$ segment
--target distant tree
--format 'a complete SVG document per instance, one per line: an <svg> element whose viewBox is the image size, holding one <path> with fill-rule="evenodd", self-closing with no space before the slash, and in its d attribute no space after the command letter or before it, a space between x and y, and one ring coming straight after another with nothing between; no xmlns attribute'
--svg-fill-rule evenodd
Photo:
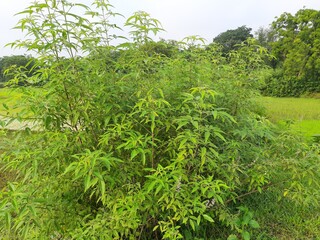
<svg viewBox="0 0 320 240"><path fill-rule="evenodd" d="M213 40L214 43L218 43L222 45L223 47L223 52L226 53L231 52L229 51L234 50L238 47L235 46L243 42L249 38L254 36L251 34L252 28L249 28L244 25L244 26L239 27L236 29L230 30L224 31L226 32L221 33L216 37Z"/></svg>
<svg viewBox="0 0 320 240"><path fill-rule="evenodd" d="M5 56L0 58L0 82L5 82L11 79L11 77L12 77L10 73L6 73L6 69L7 70L12 67L17 67L15 68L24 67L28 75L30 76L32 73L32 68L34 64L33 59L31 56L17 55L13 55L11 56Z"/></svg>
<svg viewBox="0 0 320 240"><path fill-rule="evenodd" d="M140 46L140 50L145 51L150 55L157 54L163 55L168 57L172 57L178 53L179 51L179 43L175 40L169 40L161 39L161 40L157 42L151 41L144 44Z"/></svg>
<svg viewBox="0 0 320 240"><path fill-rule="evenodd" d="M254 37L257 41L259 45L267 49L269 54L272 50L271 44L276 40L274 31L273 31L272 27L259 27L254 33ZM276 58L272 58L268 57L269 58L265 58L265 60L266 64L274 68L275 68L278 63L278 61Z"/></svg>
<svg viewBox="0 0 320 240"><path fill-rule="evenodd" d="M320 11L309 9L301 9L294 15L287 13L282 14L277 20L272 23L272 27L274 32L276 41L272 43L271 42L272 52L279 60L279 65L283 67L284 77L291 81L305 81L304 88L301 92L309 91L308 92L320 91Z"/></svg>
<svg viewBox="0 0 320 240"><path fill-rule="evenodd" d="M275 40L274 34L272 28L270 27L259 27L254 33L254 37L256 38L260 45L268 49L269 51L271 48L270 43L274 42Z"/></svg>

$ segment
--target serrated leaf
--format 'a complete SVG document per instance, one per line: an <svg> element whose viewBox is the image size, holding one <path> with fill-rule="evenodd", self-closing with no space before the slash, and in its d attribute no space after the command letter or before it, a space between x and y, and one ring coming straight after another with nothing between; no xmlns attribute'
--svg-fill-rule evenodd
<svg viewBox="0 0 320 240"><path fill-rule="evenodd" d="M9 212L6 212L5 215L6 223L8 228L12 227L11 226L11 216Z"/></svg>
<svg viewBox="0 0 320 240"><path fill-rule="evenodd" d="M100 181L100 190L102 197L102 199L106 197L104 197L106 191L105 182L104 181Z"/></svg>
<svg viewBox="0 0 320 240"><path fill-rule="evenodd" d="M252 218L248 213L244 215L242 223L243 225L247 225Z"/></svg>
<svg viewBox="0 0 320 240"><path fill-rule="evenodd" d="M206 159L206 155L207 149L203 147L202 149L201 147L201 165L202 167L205 163Z"/></svg>

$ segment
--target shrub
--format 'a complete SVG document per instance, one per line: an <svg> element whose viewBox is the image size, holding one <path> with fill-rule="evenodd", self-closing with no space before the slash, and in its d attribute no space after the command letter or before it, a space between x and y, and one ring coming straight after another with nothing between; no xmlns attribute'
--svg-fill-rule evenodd
<svg viewBox="0 0 320 240"><path fill-rule="evenodd" d="M10 148L3 156L7 169L14 169L18 174L16 182L9 182L7 188L1 193L0 208L0 231L3 237L29 239L53 238L90 239L180 239L210 238L210 236L249 239L250 229L259 227L251 211L241 204L241 199L252 193L266 191L269 185L279 185L286 195L301 200L301 196L311 196L309 190L318 184L317 170L306 158L302 161L296 158L298 145L291 149L276 138L280 136L268 121L255 113L251 99L255 95L260 84L258 72L261 66L258 53L250 42L231 54L228 65L217 48L206 49L200 45L183 44L181 52L170 58L164 55L144 51L140 45L149 40L147 26L156 32L158 22L148 18L148 26L133 25L135 42L115 47L101 47L102 32L88 20L72 13L74 7L83 8L92 15L106 16L113 15L107 2L95 1L96 6L102 9L101 13L92 12L87 6L47 0L41 4L32 5L23 14L29 15L20 21L21 27L35 34L37 45L25 41L14 43L39 53L39 74L32 77L49 79L40 92L26 91L27 113L31 111L41 131L33 132L28 129L18 133ZM119 51L118 56L101 62L107 51L111 54ZM278 154L284 148L289 150L281 160ZM75 54L81 51L92 53L87 56L80 57ZM282 178L278 177L284 167L287 173ZM48 10L52 14L50 19L44 18ZM37 36L49 36L50 44L43 38ZM139 14L135 14L136 25L139 21ZM55 19L67 18L64 23ZM66 51L70 57L61 57ZM311 187L304 185L306 180ZM143 18L150 17L143 13ZM299 174L307 169L306 174Z"/></svg>

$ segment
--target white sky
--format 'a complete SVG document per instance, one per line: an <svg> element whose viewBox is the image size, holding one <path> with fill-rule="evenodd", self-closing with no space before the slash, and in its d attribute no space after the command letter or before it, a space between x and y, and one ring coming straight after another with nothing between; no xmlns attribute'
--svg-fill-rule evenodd
<svg viewBox="0 0 320 240"><path fill-rule="evenodd" d="M115 11L125 15L126 18L132 15L135 11L142 10L151 14L151 16L159 20L166 31L158 35L162 38L180 40L187 36L194 35L199 35L204 38L210 43L215 36L229 29L234 29L243 25L253 28L253 32L261 26L267 27L275 18L285 12L295 13L304 7L320 10L320 0L220 0L109 0L115 7ZM23 37L22 33L16 30L12 30L20 17L14 17L14 14L25 9L31 1L27 0L0 0L0 56L25 53L22 51L14 51L8 47L4 48L3 46L8 43ZM89 5L91 0L79 0ZM78 0L68 0L74 2Z"/></svg>

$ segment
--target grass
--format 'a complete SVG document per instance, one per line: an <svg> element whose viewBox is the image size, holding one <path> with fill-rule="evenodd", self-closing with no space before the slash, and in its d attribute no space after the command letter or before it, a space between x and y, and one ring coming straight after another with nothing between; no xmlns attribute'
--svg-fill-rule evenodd
<svg viewBox="0 0 320 240"><path fill-rule="evenodd" d="M271 240L299 240L320 239L320 211L319 207L313 206L298 205L288 198L284 198L278 199L282 194L278 189L270 189L269 191L253 195L246 201L248 207L255 210L254 218L259 222L260 228L253 232L256 239Z"/></svg>
<svg viewBox="0 0 320 240"><path fill-rule="evenodd" d="M11 89L7 88L0 88L0 115L5 116L13 114L19 112L19 110L18 103L22 96L22 94L18 89L12 88Z"/></svg>
<svg viewBox="0 0 320 240"><path fill-rule="evenodd" d="M264 97L259 101L267 108L267 113L271 120L275 121L284 120L313 120L317 119L320 120L320 99L308 98L280 98L268 97Z"/></svg>
<svg viewBox="0 0 320 240"><path fill-rule="evenodd" d="M283 194L276 189L253 196L247 200L248 206L255 210L255 218L260 224L261 228L256 233L257 239L267 239L274 240L279 239L283 240L292 239L320 239L320 208L316 207L299 205L294 204L290 199L282 198L279 202L278 197ZM310 98L283 98L263 97L257 100L265 107L267 116L273 123L286 124L290 125L291 129L302 134L309 140L315 135L320 134L320 99ZM319 189L314 190L319 192Z"/></svg>
<svg viewBox="0 0 320 240"><path fill-rule="evenodd" d="M320 134L320 99L310 98L281 98L267 97L263 97L259 100L266 109L268 118L272 121L278 123L287 123L291 124L293 130L300 132L310 140L312 136Z"/></svg>

